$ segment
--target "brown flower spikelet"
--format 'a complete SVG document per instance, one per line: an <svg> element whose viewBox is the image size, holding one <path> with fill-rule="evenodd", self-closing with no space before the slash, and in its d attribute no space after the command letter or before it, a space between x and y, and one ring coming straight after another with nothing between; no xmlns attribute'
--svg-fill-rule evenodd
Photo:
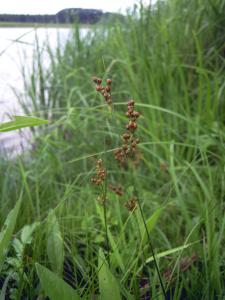
<svg viewBox="0 0 225 300"><path fill-rule="evenodd" d="M134 196L134 198L132 198L125 203L125 207L129 210L127 211L133 212L137 207L137 200Z"/></svg>
<svg viewBox="0 0 225 300"><path fill-rule="evenodd" d="M96 176L92 177L91 182L96 185L100 185L105 181L106 177L106 171L103 166L103 163L101 159L99 159L96 164Z"/></svg>
<svg viewBox="0 0 225 300"><path fill-rule="evenodd" d="M104 87L102 84L102 79L95 76L93 76L92 79L93 81L96 85L96 91L101 93L101 94L104 98L107 104L111 106L112 102L112 99L110 91L111 91L111 86L110 86L112 82L111 78L106 80L106 84Z"/></svg>
<svg viewBox="0 0 225 300"><path fill-rule="evenodd" d="M116 194L119 196L122 196L124 193L122 186L118 185L119 186L115 186L111 184L109 184L108 188L109 186L109 190L110 189Z"/></svg>
<svg viewBox="0 0 225 300"><path fill-rule="evenodd" d="M130 157L138 158L138 153L136 148L138 143L140 142L139 138L135 138L135 133L137 129L137 119L139 118L140 114L139 112L135 111L134 112L134 107L135 103L134 100L129 100L127 103L127 110L125 114L128 118L129 119L128 124L124 125L127 130L128 131L121 136L123 142L122 146L117 149L114 151L114 155L115 159L119 162L120 166L124 166L124 162L125 163L127 158ZM137 162L137 160L134 161Z"/></svg>

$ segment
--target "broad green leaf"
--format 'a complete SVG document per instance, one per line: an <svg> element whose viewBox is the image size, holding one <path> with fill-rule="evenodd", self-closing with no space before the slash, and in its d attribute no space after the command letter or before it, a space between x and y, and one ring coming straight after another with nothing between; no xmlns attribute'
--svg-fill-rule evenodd
<svg viewBox="0 0 225 300"><path fill-rule="evenodd" d="M21 198L20 198L13 209L12 209L8 215L3 227L3 228L0 234L0 270L1 268L2 260L8 247L11 240L16 223L17 218L21 203Z"/></svg>
<svg viewBox="0 0 225 300"><path fill-rule="evenodd" d="M108 266L103 252L101 248L99 251L99 255L98 264L99 270L98 277L99 281L100 297L101 300L107 300L105 299L116 300L121 300L120 291L120 289L118 283L116 279L111 272Z"/></svg>
<svg viewBox="0 0 225 300"><path fill-rule="evenodd" d="M27 127L40 126L38 125L48 124L48 121L38 118L34 117L18 116L13 116L14 120L12 120L12 121L0 124L0 132L4 132L11 131Z"/></svg>
<svg viewBox="0 0 225 300"><path fill-rule="evenodd" d="M58 274L59 275L61 274L63 269L64 255L64 244L63 239L61 235L60 228L58 221L53 210L49 213L47 220L47 252L49 260L51 264L52 270Z"/></svg>
<svg viewBox="0 0 225 300"><path fill-rule="evenodd" d="M24 244L22 243L21 242L18 238L14 238L12 242L12 244L16 252L17 258L18 256L22 257L24 249Z"/></svg>
<svg viewBox="0 0 225 300"><path fill-rule="evenodd" d="M36 267L39 279L40 279L41 285L43 289L46 294L50 299L51 300L81 300L81 299L74 289L54 273L40 264L36 263Z"/></svg>
<svg viewBox="0 0 225 300"><path fill-rule="evenodd" d="M32 240L32 235L35 230L40 224L39 222L35 222L29 225L25 225L22 229L21 234L21 242L24 244L30 244Z"/></svg>

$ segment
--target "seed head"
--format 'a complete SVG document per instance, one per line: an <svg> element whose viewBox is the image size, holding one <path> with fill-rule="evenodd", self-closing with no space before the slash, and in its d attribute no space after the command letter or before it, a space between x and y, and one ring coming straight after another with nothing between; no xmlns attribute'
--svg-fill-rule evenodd
<svg viewBox="0 0 225 300"><path fill-rule="evenodd" d="M133 121L131 121L126 125L126 129L133 131L135 131L137 128L137 123Z"/></svg>
<svg viewBox="0 0 225 300"><path fill-rule="evenodd" d="M127 104L127 106L134 106L135 103L134 100L129 100Z"/></svg>
<svg viewBox="0 0 225 300"><path fill-rule="evenodd" d="M129 210L127 211L133 212L137 207L137 200L134 196L134 198L132 198L125 203L125 207Z"/></svg>
<svg viewBox="0 0 225 300"><path fill-rule="evenodd" d="M110 92L111 88L110 89L111 79L107 79L106 82L107 83L105 87L101 85L102 83L102 79L95 76L93 78L92 76L92 80L96 83L96 91L101 93L101 94L105 99L106 103L111 106L112 102L112 100Z"/></svg>
<svg viewBox="0 0 225 300"><path fill-rule="evenodd" d="M110 86L108 84L105 88L106 91L109 92L110 92Z"/></svg>
<svg viewBox="0 0 225 300"><path fill-rule="evenodd" d="M123 140L127 141L128 140L130 139L130 134L128 133L124 133L122 136Z"/></svg>
<svg viewBox="0 0 225 300"><path fill-rule="evenodd" d="M103 162L100 158L98 161L97 159L96 166L96 176L94 176L91 180L91 182L97 185L101 185L106 178L106 171L103 167Z"/></svg>
<svg viewBox="0 0 225 300"><path fill-rule="evenodd" d="M135 132L137 128L137 122L136 122L140 114L139 112L134 111L134 104L135 104L134 100L129 100L127 104L127 110L125 114L128 118L129 120L128 124L125 125L125 128L129 131L121 135L121 137L123 141L123 145L114 153L115 157L115 159L120 163L123 167L126 161L128 157L133 159L133 163L135 163L138 152L136 148L137 148L137 144L139 143L139 139L135 137Z"/></svg>
<svg viewBox="0 0 225 300"><path fill-rule="evenodd" d="M102 90L102 87L99 85L96 86L96 91L98 91L98 92Z"/></svg>
<svg viewBox="0 0 225 300"><path fill-rule="evenodd" d="M95 76L92 77L93 82L97 84L101 84L102 83L102 79L99 78Z"/></svg>
<svg viewBox="0 0 225 300"><path fill-rule="evenodd" d="M109 184L109 189L110 189L114 192L119 196L122 196L124 193L122 186L118 185L120 186L114 186L111 184Z"/></svg>

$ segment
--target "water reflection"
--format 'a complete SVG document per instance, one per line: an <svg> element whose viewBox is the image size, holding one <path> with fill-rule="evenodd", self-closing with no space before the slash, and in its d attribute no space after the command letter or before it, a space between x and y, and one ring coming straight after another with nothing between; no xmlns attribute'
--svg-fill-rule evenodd
<svg viewBox="0 0 225 300"><path fill-rule="evenodd" d="M16 95L23 93L23 79L21 71L23 65L28 71L32 66L35 41L37 38L41 48L44 48L48 44L54 49L59 43L62 47L71 34L71 29L67 28L40 28L36 29L32 28L0 28L0 122L9 120L11 114L23 114L19 105ZM0 151L9 150L14 154L16 153L20 153L27 144L26 137L29 130L23 130L20 132L0 133ZM48 59L45 63L45 68L49 62ZM85 30L83 30L84 35Z"/></svg>

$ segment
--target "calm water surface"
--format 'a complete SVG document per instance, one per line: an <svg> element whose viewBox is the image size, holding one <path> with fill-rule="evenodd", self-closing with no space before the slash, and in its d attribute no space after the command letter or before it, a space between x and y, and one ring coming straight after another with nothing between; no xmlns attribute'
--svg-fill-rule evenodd
<svg viewBox="0 0 225 300"><path fill-rule="evenodd" d="M28 70L32 66L35 41L36 37L38 39L40 47L44 49L48 42L53 49L60 43L62 47L70 36L72 30L68 28L40 28L36 29L32 28L0 28L0 122L10 120L10 115L17 114L23 115L16 97L15 92L19 94L23 93L23 79L21 73L22 65ZM20 132L4 133L0 133L0 152L7 150L16 153L20 153L27 144L26 139L27 130L23 130ZM85 35L88 29L81 29L81 34ZM46 51L46 57L45 68L49 64Z"/></svg>

